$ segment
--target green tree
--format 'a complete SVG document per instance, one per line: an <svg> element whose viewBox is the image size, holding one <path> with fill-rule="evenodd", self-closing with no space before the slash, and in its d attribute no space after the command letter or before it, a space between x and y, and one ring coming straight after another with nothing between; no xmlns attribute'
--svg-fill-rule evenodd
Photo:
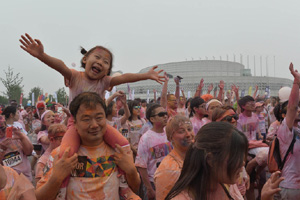
<svg viewBox="0 0 300 200"><path fill-rule="evenodd" d="M56 93L58 102L65 105L67 104L67 101L68 97L64 87L60 88L56 91Z"/></svg>
<svg viewBox="0 0 300 200"><path fill-rule="evenodd" d="M5 71L4 69L5 77L5 78L0 77L1 82L2 82L6 89L6 90L7 91L2 93L10 100L14 99L15 100L18 102L20 98L20 96L23 91L23 84L22 86L23 77L20 76L20 73L16 73L18 74L14 75L13 68L12 69L9 65L8 67L8 71Z"/></svg>
<svg viewBox="0 0 300 200"><path fill-rule="evenodd" d="M36 103L38 96L41 96L39 95L43 94L43 90L39 87L35 87L31 89L29 93L28 99L31 100L32 100L32 95L34 92L34 102Z"/></svg>
<svg viewBox="0 0 300 200"><path fill-rule="evenodd" d="M2 104L7 105L8 103L8 98L4 96L0 95L0 104Z"/></svg>
<svg viewBox="0 0 300 200"><path fill-rule="evenodd" d="M23 96L22 103L23 106L26 106L28 104L28 100L32 100L31 99L27 99L27 98Z"/></svg>

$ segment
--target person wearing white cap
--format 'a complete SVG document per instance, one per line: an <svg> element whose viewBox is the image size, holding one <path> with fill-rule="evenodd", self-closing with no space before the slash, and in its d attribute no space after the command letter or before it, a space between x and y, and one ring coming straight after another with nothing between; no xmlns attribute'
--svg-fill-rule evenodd
<svg viewBox="0 0 300 200"><path fill-rule="evenodd" d="M55 117L54 113L50 110L47 110L42 114L41 119L42 122L41 129L38 134L37 137L38 142L42 145L44 151L46 151L50 143L50 140L48 138L48 130L49 126L55 123Z"/></svg>
<svg viewBox="0 0 300 200"><path fill-rule="evenodd" d="M223 104L218 100L216 99L213 99L209 100L206 104L206 109L208 116L204 118L203 119L204 123L206 124L211 122L212 120L212 114L215 109L218 108L222 107Z"/></svg>
<svg viewBox="0 0 300 200"><path fill-rule="evenodd" d="M291 88L289 87L283 87L279 90L278 94L280 102L281 103L282 103L288 100L291 93Z"/></svg>

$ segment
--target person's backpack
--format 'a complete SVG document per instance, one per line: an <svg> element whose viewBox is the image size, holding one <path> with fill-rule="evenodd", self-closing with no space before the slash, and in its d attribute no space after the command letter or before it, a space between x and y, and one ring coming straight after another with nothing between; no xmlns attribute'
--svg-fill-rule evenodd
<svg viewBox="0 0 300 200"><path fill-rule="evenodd" d="M293 148L296 141L296 135L293 130L293 139L285 155L283 160L281 160L280 151L279 139L277 138L277 134L275 134L275 138L271 143L269 148L268 159L268 164L269 172L274 173L272 172L280 171L282 170L286 161L287 157L291 151L292 155L293 153Z"/></svg>

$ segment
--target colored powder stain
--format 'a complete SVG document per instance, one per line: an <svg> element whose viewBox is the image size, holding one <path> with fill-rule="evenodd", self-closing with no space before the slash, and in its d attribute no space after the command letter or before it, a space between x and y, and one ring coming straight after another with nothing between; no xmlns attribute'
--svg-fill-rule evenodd
<svg viewBox="0 0 300 200"><path fill-rule="evenodd" d="M184 139L180 141L181 145L185 147L188 147L189 145L190 144L188 139Z"/></svg>
<svg viewBox="0 0 300 200"><path fill-rule="evenodd" d="M157 125L160 126L163 124L161 122L157 122Z"/></svg>

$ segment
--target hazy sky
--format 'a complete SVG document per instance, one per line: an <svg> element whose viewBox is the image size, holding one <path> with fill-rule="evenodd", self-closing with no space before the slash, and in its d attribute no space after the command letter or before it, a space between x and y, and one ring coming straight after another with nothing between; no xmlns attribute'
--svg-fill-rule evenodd
<svg viewBox="0 0 300 200"><path fill-rule="evenodd" d="M254 0L250 1L228 0L209 0L205 1L195 0L131 0L105 0L71 0L53 0L49 1L37 0L21 0L7 1L1 0L0 17L1 34L0 41L0 77L4 76L3 70L9 65L23 76L24 91L26 98L31 88L39 85L45 92L52 93L64 85L62 76L25 52L19 46L20 35L26 32L43 42L46 54L62 59L71 69L74 62L78 71L81 57L78 47L82 46L88 49L98 45L102 45L110 49L114 55L114 71L119 70L126 72L138 72L141 68L164 63L195 59L211 59L216 58L226 60L228 54L230 62L236 54L236 61L240 61L240 54L243 54L243 63L247 68L247 55L250 55L250 66L253 75L253 57L256 56L256 74L260 76L259 61L259 56L263 56L263 75L266 76L266 64L265 57L268 55L269 75L274 77L274 55L276 59L276 77L292 78L288 70L289 62L293 62L295 67L300 69L300 23L299 1ZM0 91L4 91L4 86L0 82Z"/></svg>

